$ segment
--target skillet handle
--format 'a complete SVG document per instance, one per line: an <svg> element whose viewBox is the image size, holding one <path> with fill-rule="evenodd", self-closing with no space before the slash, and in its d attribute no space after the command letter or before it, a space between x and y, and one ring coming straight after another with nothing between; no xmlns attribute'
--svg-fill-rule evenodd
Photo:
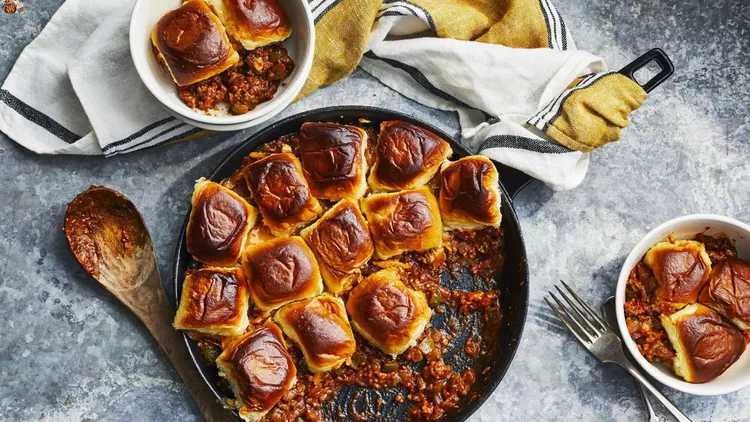
<svg viewBox="0 0 750 422"><path fill-rule="evenodd" d="M510 199L514 199L518 193L535 179L525 173L511 167L502 164L496 161L492 160L494 163L498 171L500 181L505 188Z"/></svg>
<svg viewBox="0 0 750 422"><path fill-rule="evenodd" d="M619 73L624 75L631 79L640 85L647 93L651 91L671 76L674 72L674 67L671 61L664 51L658 48L654 48L634 60L619 71ZM635 72L644 67L654 60L659 66L661 71L644 84L640 84L635 77Z"/></svg>

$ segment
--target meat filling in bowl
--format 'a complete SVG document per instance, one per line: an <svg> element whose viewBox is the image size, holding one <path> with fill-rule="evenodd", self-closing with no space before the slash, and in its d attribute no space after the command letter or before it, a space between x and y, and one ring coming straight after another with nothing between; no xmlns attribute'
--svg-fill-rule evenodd
<svg viewBox="0 0 750 422"><path fill-rule="evenodd" d="M155 56L176 84L179 97L188 107L206 112L228 105L229 112L236 115L245 114L261 103L272 99L284 79L292 73L295 66L286 49L281 44L292 32L291 26L278 0L247 1L241 0L186 0L181 6L164 14L155 26L151 37Z"/></svg>
<svg viewBox="0 0 750 422"><path fill-rule="evenodd" d="M627 328L632 338L636 343L641 354L650 362L661 363L672 369L676 353L663 327L660 319L662 315L670 315L681 309L684 305L661 300L656 297L658 284L653 272L643 261L639 261L630 273L626 286L626 302L624 306ZM695 240L703 244L713 266L730 257L736 256L736 249L729 238L724 234L708 235L702 234L695 235Z"/></svg>
<svg viewBox="0 0 750 422"><path fill-rule="evenodd" d="M177 88L179 96L186 105L192 108L207 111L217 108L218 103L225 102L229 104L231 113L237 115L247 113L261 103L272 99L280 84L294 69L294 62L289 56L287 50L279 42L268 46L260 47L249 51L238 49L241 59L238 64L217 75L197 83Z"/></svg>

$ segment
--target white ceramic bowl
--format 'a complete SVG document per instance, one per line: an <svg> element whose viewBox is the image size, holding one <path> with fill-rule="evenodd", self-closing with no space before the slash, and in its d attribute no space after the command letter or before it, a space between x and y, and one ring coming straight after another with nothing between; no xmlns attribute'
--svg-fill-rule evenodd
<svg viewBox="0 0 750 422"><path fill-rule="evenodd" d="M130 27L130 50L136 70L149 91L172 115L190 124L206 129L222 131L237 130L253 126L266 120L265 115L273 113L277 114L292 102L303 86L311 69L314 51L315 39L314 21L306 0L288 0L281 3L292 25L292 35L282 43L295 63L295 69L282 83L273 99L258 105L254 110L242 115L232 115L225 110L221 110L206 114L202 111L192 109L183 103L177 93L176 86L170 75L157 61L152 48L151 33L158 20L167 12L180 6L182 0L137 0L131 16Z"/></svg>
<svg viewBox="0 0 750 422"><path fill-rule="evenodd" d="M651 231L637 244L628 256L620 273L617 286L616 297L617 319L620 333L628 349L640 366L651 376L658 381L672 388L689 394L711 396L731 393L750 386L750 350L746 350L739 360L720 376L706 383L696 384L686 382L662 365L655 365L647 361L639 352L636 344L630 336L626 326L624 310L626 283L630 272L652 246L664 240L671 234L677 239L693 239L695 234L704 232L710 234L725 233L734 241L740 258L746 259L750 258L750 226L739 221L726 217L707 214L696 214L677 218L662 224Z"/></svg>

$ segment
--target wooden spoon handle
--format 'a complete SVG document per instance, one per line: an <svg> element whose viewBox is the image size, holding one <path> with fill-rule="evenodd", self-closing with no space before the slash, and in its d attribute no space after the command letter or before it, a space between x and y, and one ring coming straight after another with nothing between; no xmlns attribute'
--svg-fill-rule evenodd
<svg viewBox="0 0 750 422"><path fill-rule="evenodd" d="M171 323L174 317L174 311L168 301L157 270L154 270L143 285L129 292L128 299L119 297L138 317L146 326L168 357L190 392L195 402L205 418L208 422L229 421L234 420L232 413L220 403L198 371L188 352L182 333L174 329Z"/></svg>

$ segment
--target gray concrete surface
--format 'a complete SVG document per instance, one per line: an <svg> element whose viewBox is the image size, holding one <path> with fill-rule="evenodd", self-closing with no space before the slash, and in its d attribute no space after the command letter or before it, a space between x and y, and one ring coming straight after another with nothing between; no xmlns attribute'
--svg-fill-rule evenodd
<svg viewBox="0 0 750 422"><path fill-rule="evenodd" d="M517 356L501 386L474 417L472 421L585 420L645 421L645 412L632 379L620 369L599 364L566 333L549 325L542 295L560 277L572 283L588 301L598 304L612 294L621 264L632 246L652 227L672 217L695 212L718 213L750 222L750 48L750 5L744 0L718 0L710 3L669 0L600 2L572 0L556 2L580 47L605 57L614 69L654 46L662 47L672 58L678 72L652 95L633 118L621 141L595 152L587 180L574 191L554 193L539 183L529 187L515 199L528 248L531 271L531 302L527 324ZM0 361L0 421L146 420L173 421L200 420L199 414L170 364L138 321L83 272L68 251L60 227L67 202L91 184L103 184L126 193L142 211L154 239L163 277L169 276L174 244L188 204L193 181L211 170L220 158L254 131L212 137L113 158L34 155L0 134ZM278 119L304 110L330 105L357 104L381 106L405 112L456 132L456 116L423 107L384 87L360 70L347 79L321 90L285 111ZM62 0L26 1L24 14L0 16L0 80L4 79L22 48L38 34ZM696 421L750 420L750 390L720 397L693 397L662 387L662 391Z"/></svg>

